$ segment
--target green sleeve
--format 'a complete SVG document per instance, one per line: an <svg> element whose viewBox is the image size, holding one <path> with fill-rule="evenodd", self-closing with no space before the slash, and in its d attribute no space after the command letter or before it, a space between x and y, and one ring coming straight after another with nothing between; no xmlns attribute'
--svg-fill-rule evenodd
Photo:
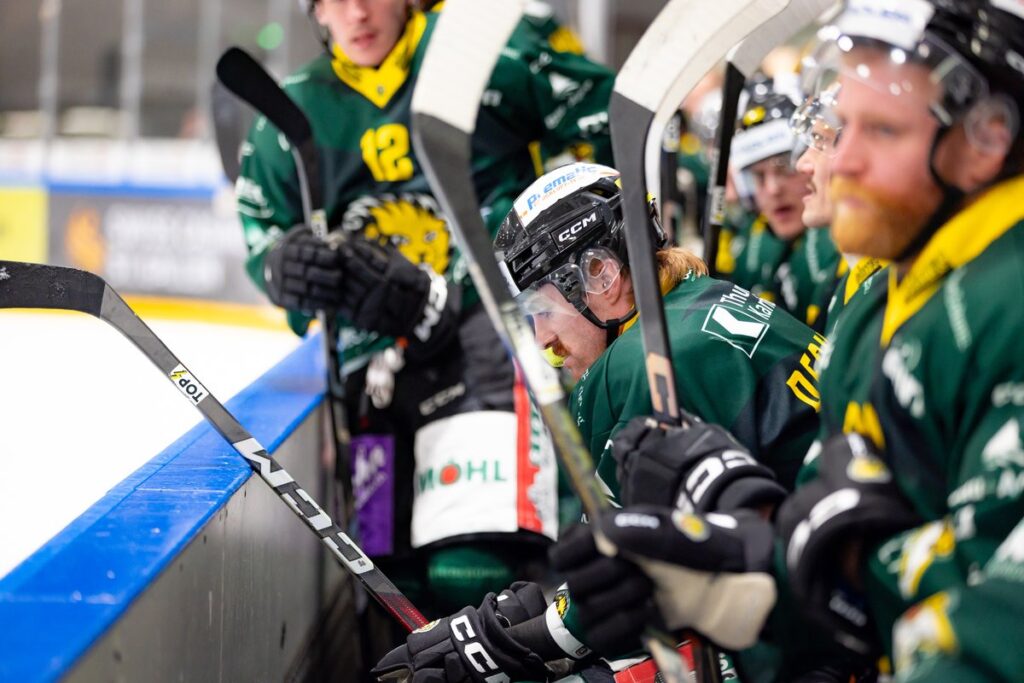
<svg viewBox="0 0 1024 683"><path fill-rule="evenodd" d="M669 294L666 306L679 406L706 421L724 426L761 462L770 467L784 486L792 488L797 471L817 431L817 380L811 368L823 339L791 316L744 292L737 294L729 284L709 279L692 283L692 287L705 287L691 306L675 292ZM598 472L602 480L616 493L615 463L609 440L635 416L651 414L652 409L639 330L634 326L613 345L591 371L597 378L587 380L581 397L600 424L580 425L593 454L598 452ZM756 342L740 333L732 339L727 329L713 322L725 314L741 316L752 304L772 313ZM716 308L721 300L736 301L738 296L747 308L728 308L720 313ZM731 318L734 324L758 325L745 318Z"/></svg>
<svg viewBox="0 0 1024 683"><path fill-rule="evenodd" d="M499 62L491 83L508 96L502 107L511 127L528 133L527 139L539 141L544 156L554 156L576 145L589 145L594 161L610 165L612 161L607 109L614 82L614 73L606 67L570 51L558 51L527 22L521 22L509 42L506 53Z"/></svg>
<svg viewBox="0 0 1024 683"><path fill-rule="evenodd" d="M1000 387L1024 387L1024 373L995 389L986 415L979 419L950 484L948 498L949 510L945 516L899 534L885 542L868 558L867 591L873 612L885 641L898 618L916 605L927 604L933 612L942 606L949 619L951 651L959 651L962 658L973 657L966 647L984 648L987 641L998 641L1007 635L999 629L1000 617L994 613L991 620L978 619L982 605L993 602L1007 580L1015 585L1018 596L1024 596L1024 531L1018 527L1024 513L1024 449L1020 424L1024 424L1024 406L1011 400L997 407ZM995 671L1022 671L1022 666L1005 664L1004 659L1019 663L1022 647L987 653L982 659ZM1024 597L1018 597L994 612L1008 610L1020 616ZM995 580L978 582L982 568L986 567ZM948 604L938 605L936 595L948 594Z"/></svg>
<svg viewBox="0 0 1024 683"><path fill-rule="evenodd" d="M1024 522L1022 520L996 551L980 576L965 584L932 595L903 614L894 627L894 659L899 680L908 683L970 683L985 681L1018 681L1024 668L1024 630L1021 626L1021 615L1024 610Z"/></svg>

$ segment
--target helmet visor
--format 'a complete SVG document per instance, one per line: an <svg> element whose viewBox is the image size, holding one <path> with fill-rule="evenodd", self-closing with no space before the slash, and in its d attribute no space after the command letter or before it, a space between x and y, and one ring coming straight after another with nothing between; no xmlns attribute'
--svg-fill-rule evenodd
<svg viewBox="0 0 1024 683"><path fill-rule="evenodd" d="M810 97L814 111L802 113L804 123L812 129L815 122L835 126L835 120L829 118L829 112L842 95L839 89L842 83L854 80L876 91L881 99L898 98L901 107L925 107L943 126L949 126L965 114L972 105L988 95L988 86L978 71L957 52L935 36L922 30L917 38L855 21L843 21L844 13L837 25L829 28L824 39L812 55L804 61L803 87Z"/></svg>
<svg viewBox="0 0 1024 683"><path fill-rule="evenodd" d="M804 101L790 119L790 126L800 142L799 150L811 148L830 156L834 155L841 129L835 110L835 105L839 89L838 83L832 87Z"/></svg>
<svg viewBox="0 0 1024 683"><path fill-rule="evenodd" d="M557 315L571 317L579 315L588 310L589 296L603 293L611 287L621 274L621 262L612 251L604 247L592 247L582 251L576 262L564 264L536 282L515 297L527 315Z"/></svg>

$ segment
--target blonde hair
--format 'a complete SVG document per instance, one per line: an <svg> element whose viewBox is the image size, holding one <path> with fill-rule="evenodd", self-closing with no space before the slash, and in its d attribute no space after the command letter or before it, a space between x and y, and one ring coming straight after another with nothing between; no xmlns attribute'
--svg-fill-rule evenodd
<svg viewBox="0 0 1024 683"><path fill-rule="evenodd" d="M669 291L691 274L695 277L708 276L708 268L705 262L695 254L687 249L680 247L670 247L658 251L656 255L658 263L659 284L663 292Z"/></svg>
<svg viewBox="0 0 1024 683"><path fill-rule="evenodd" d="M657 251L659 286L664 295L685 279L691 275L695 278L709 275L708 267L702 259L687 249L680 247L669 247ZM629 269L623 266L622 275L626 277L625 281L630 297L634 297Z"/></svg>

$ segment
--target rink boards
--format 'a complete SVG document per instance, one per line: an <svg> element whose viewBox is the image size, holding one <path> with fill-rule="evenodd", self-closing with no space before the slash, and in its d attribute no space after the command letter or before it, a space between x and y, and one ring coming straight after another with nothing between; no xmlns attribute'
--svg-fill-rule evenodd
<svg viewBox="0 0 1024 683"><path fill-rule="evenodd" d="M280 680L301 676L321 607L343 587L341 571L324 557L320 543L205 421L129 476L0 581L0 681L58 680ZM227 403L227 407L312 495L326 501L326 469L320 462L323 428L321 401L325 375L320 337L316 334Z"/></svg>

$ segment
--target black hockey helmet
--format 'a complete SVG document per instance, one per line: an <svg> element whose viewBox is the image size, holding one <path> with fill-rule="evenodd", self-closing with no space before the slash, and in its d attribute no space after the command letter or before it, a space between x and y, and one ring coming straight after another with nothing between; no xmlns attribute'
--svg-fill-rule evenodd
<svg viewBox="0 0 1024 683"><path fill-rule="evenodd" d="M610 286L611 280L628 261L621 201L619 174L614 168L596 164L576 163L559 168L540 177L517 198L512 209L504 220L494 241L494 248L511 292L519 299L529 313L533 313L530 294L546 284L553 284L575 311L603 329L616 329L626 319L606 321L599 320L587 306L586 295ZM652 240L659 249L668 242L651 199Z"/></svg>
<svg viewBox="0 0 1024 683"><path fill-rule="evenodd" d="M797 138L787 122L796 108L793 94L798 86L797 76L792 73L792 79L783 86L783 79L775 80L758 72L748 80L740 97L738 118L730 152L731 175L742 203L748 210L756 210L756 204L754 198L755 184L750 167L766 159L786 154L786 163L791 167L798 144Z"/></svg>
<svg viewBox="0 0 1024 683"><path fill-rule="evenodd" d="M765 159L784 154L791 154L798 143L788 123L798 106L790 89L795 89L797 81L793 78L792 88L786 88L772 79L757 75L745 87L746 97L739 116L732 144L730 159L734 168L741 171Z"/></svg>
<svg viewBox="0 0 1024 683"><path fill-rule="evenodd" d="M1014 139L1002 177L1021 172L1021 163L1024 156L1024 137L1020 120L1024 112L1024 4L1016 0L932 0L937 10L928 30L941 37L973 66L985 81L988 93L980 93L1001 102L1006 109L1003 114L1009 118ZM981 97L964 102L965 113L970 116L967 110L980 102ZM969 120L966 125L968 136L978 134ZM976 144L985 145L986 141L976 137L971 140Z"/></svg>

